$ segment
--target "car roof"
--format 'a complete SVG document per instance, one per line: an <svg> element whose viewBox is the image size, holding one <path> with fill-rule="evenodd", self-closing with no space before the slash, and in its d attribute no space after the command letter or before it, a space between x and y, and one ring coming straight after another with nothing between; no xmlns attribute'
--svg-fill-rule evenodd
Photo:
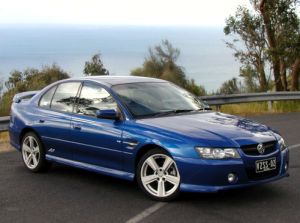
<svg viewBox="0 0 300 223"><path fill-rule="evenodd" d="M68 80L89 80L98 82L104 84L108 86L112 86L122 84L134 83L145 82L166 82L166 81L159 79L146 77L136 76L118 76L107 75L103 76L90 76L79 78L72 78Z"/></svg>

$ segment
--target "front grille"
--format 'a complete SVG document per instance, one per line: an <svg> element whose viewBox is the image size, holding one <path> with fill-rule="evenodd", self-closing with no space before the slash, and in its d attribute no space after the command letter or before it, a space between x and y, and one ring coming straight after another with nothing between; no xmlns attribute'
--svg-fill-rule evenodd
<svg viewBox="0 0 300 223"><path fill-rule="evenodd" d="M241 146L242 151L247 155L255 156L259 155L263 155L261 154L259 153L257 149L258 144L250 144L252 145ZM264 155L269 154L275 151L276 150L276 146L277 142L275 141L271 141L269 142L263 143L264 149L265 147L265 152L262 154Z"/></svg>
<svg viewBox="0 0 300 223"><path fill-rule="evenodd" d="M280 166L280 162L279 160L276 164L276 169L269 171L258 173L257 174L255 168L246 168L246 172L249 180L261 180L274 177L278 175L279 174Z"/></svg>

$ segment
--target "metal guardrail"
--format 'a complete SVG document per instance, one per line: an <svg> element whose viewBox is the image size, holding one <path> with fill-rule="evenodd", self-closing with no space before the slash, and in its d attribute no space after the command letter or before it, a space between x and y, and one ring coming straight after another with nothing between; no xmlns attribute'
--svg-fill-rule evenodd
<svg viewBox="0 0 300 223"><path fill-rule="evenodd" d="M9 125L10 117L8 116L2 116L4 117L0 117L0 132L5 131L9 130L8 129L8 123Z"/></svg>
<svg viewBox="0 0 300 223"><path fill-rule="evenodd" d="M211 106L216 106L218 111L220 109L222 105L229 104L247 103L252 102L260 102L267 101L268 103L268 108L271 112L272 108L272 102L275 101L296 100L300 100L300 91L296 91L298 92L275 92L257 93L239 94L225 95L207 96L203 96L199 98L201 99ZM3 116L5 117L0 117L0 132L3 131L7 131L10 118L9 116Z"/></svg>
<svg viewBox="0 0 300 223"><path fill-rule="evenodd" d="M199 97L203 100L206 101L208 105L214 105L219 106L227 104L247 103L252 102L258 102L267 101L272 102L272 101L293 100L300 100L300 91L296 91L298 92L276 92L256 93L238 94L226 95L206 96Z"/></svg>

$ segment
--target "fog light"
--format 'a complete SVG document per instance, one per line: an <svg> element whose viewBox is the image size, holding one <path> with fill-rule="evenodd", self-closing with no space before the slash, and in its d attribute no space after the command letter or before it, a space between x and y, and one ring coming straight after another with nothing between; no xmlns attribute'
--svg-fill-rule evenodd
<svg viewBox="0 0 300 223"><path fill-rule="evenodd" d="M231 183L235 183L237 178L237 176L233 173L229 173L228 176L228 182Z"/></svg>

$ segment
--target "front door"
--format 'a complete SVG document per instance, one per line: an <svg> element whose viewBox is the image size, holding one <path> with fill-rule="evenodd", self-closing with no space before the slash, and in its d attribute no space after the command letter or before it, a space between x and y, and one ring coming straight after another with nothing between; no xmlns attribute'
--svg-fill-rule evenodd
<svg viewBox="0 0 300 223"><path fill-rule="evenodd" d="M83 84L77 106L75 106L74 112L71 123L71 130L72 148L74 151L74 160L84 163L115 169L122 170L122 160L123 154L121 141L123 121L119 120L101 119L96 117L96 111L103 109L113 109L117 110L117 105L112 96L102 87L96 83L87 81Z"/></svg>

